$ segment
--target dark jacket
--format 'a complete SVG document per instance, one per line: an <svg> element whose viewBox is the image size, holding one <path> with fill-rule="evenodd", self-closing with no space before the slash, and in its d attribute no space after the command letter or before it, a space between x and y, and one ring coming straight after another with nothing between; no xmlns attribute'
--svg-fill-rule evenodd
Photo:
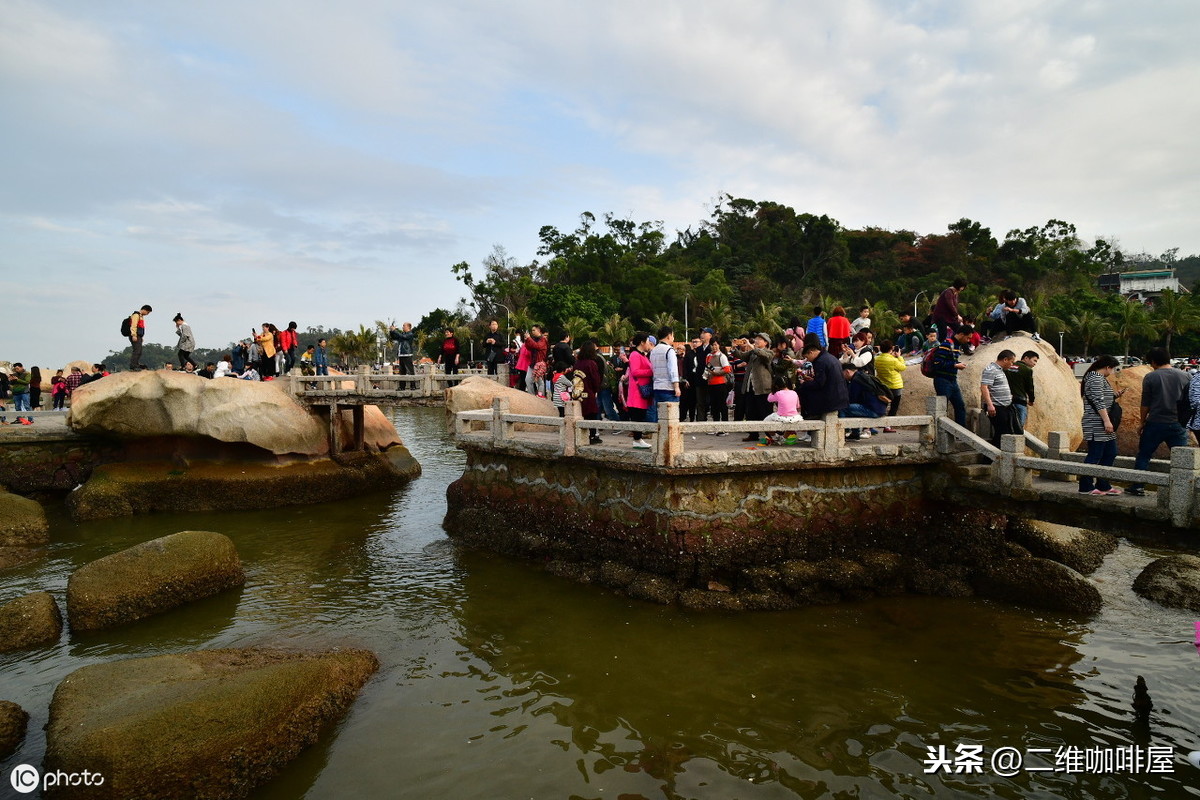
<svg viewBox="0 0 1200 800"><path fill-rule="evenodd" d="M887 405L876 392L876 386L869 375L860 371L856 371L852 379L847 384L849 402L862 405L877 416L882 416L887 409Z"/></svg>
<svg viewBox="0 0 1200 800"><path fill-rule="evenodd" d="M849 404L848 388L842 373L842 366L839 360L823 349L813 363L813 378L801 384L799 388L802 412L807 419L819 418L828 413L844 410Z"/></svg>
<svg viewBox="0 0 1200 800"><path fill-rule="evenodd" d="M575 369L583 374L583 380L585 396L580 398L581 406L581 412L585 415L598 415L600 411L598 396L603 384L602 374L603 366L595 360L588 358L579 358L575 365Z"/></svg>
<svg viewBox="0 0 1200 800"><path fill-rule="evenodd" d="M415 336L415 331L410 331L406 332L399 328L395 328L389 332L389 338L397 343L397 356L409 356L413 355L413 347Z"/></svg>

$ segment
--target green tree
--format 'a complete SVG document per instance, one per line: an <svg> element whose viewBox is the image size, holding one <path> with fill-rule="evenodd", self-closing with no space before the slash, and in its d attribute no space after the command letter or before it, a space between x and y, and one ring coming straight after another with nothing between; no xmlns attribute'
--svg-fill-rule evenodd
<svg viewBox="0 0 1200 800"><path fill-rule="evenodd" d="M1200 328L1200 316L1191 302L1189 297L1166 289L1155 301L1152 314L1157 328L1166 335L1165 346L1170 353L1172 337L1177 334L1186 333Z"/></svg>
<svg viewBox="0 0 1200 800"><path fill-rule="evenodd" d="M589 336L593 328L592 324L587 320L581 317L571 317L562 321L562 327L571 337L572 342L577 344Z"/></svg>
<svg viewBox="0 0 1200 800"><path fill-rule="evenodd" d="M1112 324L1100 314L1090 310L1084 310L1068 318L1068 329L1074 336L1079 338L1083 345L1083 357L1087 358L1090 348L1094 345L1111 339L1117 334Z"/></svg>
<svg viewBox="0 0 1200 800"><path fill-rule="evenodd" d="M735 329L735 319L733 309L726 303L715 301L713 302L702 302L698 308L698 319L702 327L710 327L723 337L723 341L727 341Z"/></svg>
<svg viewBox="0 0 1200 800"><path fill-rule="evenodd" d="M746 324L754 333L763 332L773 336L782 332L782 327L779 320L782 314L782 307L778 305L769 305L761 301L747 319Z"/></svg>
<svg viewBox="0 0 1200 800"><path fill-rule="evenodd" d="M648 332L653 335L657 335L657 332L663 327L670 327L673 329L679 329L679 323L677 319L667 311L663 311L644 319L647 325Z"/></svg>
<svg viewBox="0 0 1200 800"><path fill-rule="evenodd" d="M1156 334L1157 330L1145 306L1139 301L1122 298L1118 303L1116 315L1114 319L1115 332L1125 343L1124 355L1128 360L1132 341L1136 337L1153 338Z"/></svg>
<svg viewBox="0 0 1200 800"><path fill-rule="evenodd" d="M347 331L340 334L329 341L330 347L334 353L351 366L373 363L378 354L378 343L376 328L360 325L358 331Z"/></svg>
<svg viewBox="0 0 1200 800"><path fill-rule="evenodd" d="M629 342L634 334L633 324L627 319L615 313L605 320L603 325L593 334L600 344L615 346Z"/></svg>

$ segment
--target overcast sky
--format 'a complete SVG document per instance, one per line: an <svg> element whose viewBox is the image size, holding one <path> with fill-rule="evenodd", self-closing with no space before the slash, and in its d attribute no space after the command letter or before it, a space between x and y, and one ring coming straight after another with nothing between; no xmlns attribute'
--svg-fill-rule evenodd
<svg viewBox="0 0 1200 800"><path fill-rule="evenodd" d="M1075 223L1084 239L1115 237L1125 251L1198 253L1200 2L1173 0L1150 3L831 0L639 2L342 0L66 1L0 0L0 267L4 305L0 359L51 366L120 349L119 318L144 302L154 305L147 340L175 344L173 313L187 316L201 346L220 347L265 321L346 328L377 319L413 320L464 295L448 268L461 260L477 264L499 243L523 263L534 258L539 226L574 227L582 210L664 222L668 234L706 218L719 193L782 202L803 212L828 213L847 227L876 226L937 234L963 215L984 223L997 235L1057 218Z"/></svg>

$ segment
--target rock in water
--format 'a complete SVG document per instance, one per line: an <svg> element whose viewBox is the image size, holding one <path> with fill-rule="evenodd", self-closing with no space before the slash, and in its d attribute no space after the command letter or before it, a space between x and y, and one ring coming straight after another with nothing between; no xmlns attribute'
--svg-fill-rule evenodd
<svg viewBox="0 0 1200 800"><path fill-rule="evenodd" d="M28 547L46 544L49 540L48 534L49 528L45 513L40 504L36 501L0 490L0 547Z"/></svg>
<svg viewBox="0 0 1200 800"><path fill-rule="evenodd" d="M1141 596L1165 606L1184 609L1200 613L1200 556L1181 554L1160 558L1146 566L1134 581L1132 589Z"/></svg>
<svg viewBox="0 0 1200 800"><path fill-rule="evenodd" d="M1023 558L1015 557L1001 560L978 571L971 581L980 596L1026 606L1054 611L1085 613L1096 613L1103 604L1098 589L1082 575L1069 567L1044 558Z"/></svg>
<svg viewBox="0 0 1200 800"><path fill-rule="evenodd" d="M68 619L73 630L93 630L144 618L243 584L245 576L233 542L222 534L204 531L185 531L143 543L84 565L73 573L68 580L67 597Z"/></svg>
<svg viewBox="0 0 1200 800"><path fill-rule="evenodd" d="M29 716L20 706L13 702L0 700L0 759L6 758L16 750L25 734Z"/></svg>
<svg viewBox="0 0 1200 800"><path fill-rule="evenodd" d="M56 689L50 709L44 770L71 772L93 771L105 776L102 787L59 787L48 792L46 797L127 800L215 800L244 797L256 786L271 778L303 749L316 742L322 726L341 717L379 663L372 653L360 650L301 653L256 649L212 650L119 661L84 667L68 675Z"/></svg>
<svg viewBox="0 0 1200 800"><path fill-rule="evenodd" d="M15 650L58 641L62 631L62 615L56 602L48 592L34 592L0 605L0 652Z"/></svg>

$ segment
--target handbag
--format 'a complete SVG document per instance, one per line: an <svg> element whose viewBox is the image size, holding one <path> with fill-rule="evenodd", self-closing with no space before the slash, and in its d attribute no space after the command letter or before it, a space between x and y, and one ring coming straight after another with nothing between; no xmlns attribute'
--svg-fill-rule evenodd
<svg viewBox="0 0 1200 800"><path fill-rule="evenodd" d="M1123 410L1115 396L1111 405L1107 410L1109 419L1114 432L1118 429L1123 415ZM1099 416L1100 408L1089 398L1086 399Z"/></svg>
<svg viewBox="0 0 1200 800"><path fill-rule="evenodd" d="M645 384L637 384L638 391L643 399L651 399L653 396L653 383L647 383Z"/></svg>

